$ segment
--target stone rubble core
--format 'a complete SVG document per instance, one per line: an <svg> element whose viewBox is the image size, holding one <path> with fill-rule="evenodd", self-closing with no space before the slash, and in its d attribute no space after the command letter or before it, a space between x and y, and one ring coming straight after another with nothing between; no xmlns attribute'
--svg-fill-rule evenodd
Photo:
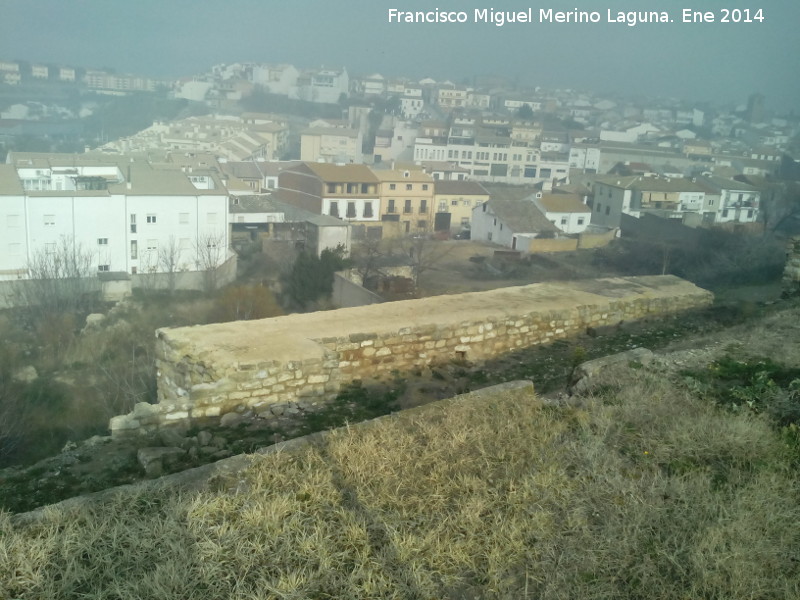
<svg viewBox="0 0 800 600"><path fill-rule="evenodd" d="M112 418L109 426L113 437L134 436L173 426L207 426L253 418L279 421L298 417L322 407L348 385L356 381L387 379L439 363L456 360L485 361L508 352L572 336L594 328L705 307L713 302L713 294L675 276L646 276L542 283L473 293L440 296L313 313L291 315L254 321L242 321L190 327L160 329L156 332L157 404L137 403L132 413Z"/></svg>

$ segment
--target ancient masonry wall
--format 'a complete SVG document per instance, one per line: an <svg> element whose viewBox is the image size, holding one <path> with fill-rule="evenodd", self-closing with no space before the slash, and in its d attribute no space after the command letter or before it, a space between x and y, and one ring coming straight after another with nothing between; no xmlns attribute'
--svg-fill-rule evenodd
<svg viewBox="0 0 800 600"><path fill-rule="evenodd" d="M800 293L800 236L795 236L790 239L787 246L787 258L784 270L782 285L782 291L785 296L792 296Z"/></svg>
<svg viewBox="0 0 800 600"><path fill-rule="evenodd" d="M574 335L587 329L708 306L713 300L712 294L674 276L653 276L536 284L475 293L450 295L254 321L245 321L156 331L158 404L139 403L132 413L113 418L110 425L113 436L136 435L175 425L207 426L225 422L227 414L277 420L298 417L336 397L342 387L353 382L388 378L433 364L462 359L479 362L515 350Z"/></svg>

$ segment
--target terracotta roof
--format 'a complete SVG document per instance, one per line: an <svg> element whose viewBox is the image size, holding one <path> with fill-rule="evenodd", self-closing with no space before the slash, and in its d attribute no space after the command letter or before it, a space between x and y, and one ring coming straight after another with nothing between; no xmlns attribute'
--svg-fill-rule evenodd
<svg viewBox="0 0 800 600"><path fill-rule="evenodd" d="M366 165L357 165L353 164L345 165L338 165L327 163L303 163L303 165L315 175L325 182L340 182L344 183L353 182L376 182L380 181Z"/></svg>

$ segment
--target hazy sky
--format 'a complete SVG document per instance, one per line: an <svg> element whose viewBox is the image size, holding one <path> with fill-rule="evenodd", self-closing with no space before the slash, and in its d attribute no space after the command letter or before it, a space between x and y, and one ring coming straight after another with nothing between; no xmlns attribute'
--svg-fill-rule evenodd
<svg viewBox="0 0 800 600"><path fill-rule="evenodd" d="M756 90L766 95L768 109L800 110L800 3L796 0L759 0L755 2L700 0L693 2L637 0L572 1L553 0L539 4L513 0L263 0L0 0L0 57L88 67L115 67L118 71L162 77L173 77L204 72L213 64L239 61L290 62L300 67L345 65L351 74L403 75L460 81L473 75L500 74L535 85L663 96L741 104ZM388 9L466 11L470 22L455 24L389 24ZM719 21L723 8L763 9L764 23L681 23L682 8L713 11ZM535 23L497 25L473 22L474 9L525 10L532 7ZM539 9L599 11L602 22L594 24L538 23ZM667 11L674 23L633 25L606 22L608 11Z"/></svg>

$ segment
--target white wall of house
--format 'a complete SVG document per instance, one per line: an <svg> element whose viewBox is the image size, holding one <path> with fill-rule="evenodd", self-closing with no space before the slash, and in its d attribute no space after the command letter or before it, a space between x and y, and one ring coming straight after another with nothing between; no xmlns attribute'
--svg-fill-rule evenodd
<svg viewBox="0 0 800 600"><path fill-rule="evenodd" d="M598 173L600 168L600 160L601 152L599 147L580 147L572 146L569 152L569 164L570 168L580 169Z"/></svg>
<svg viewBox="0 0 800 600"><path fill-rule="evenodd" d="M587 229L591 220L591 211L587 208L587 213L561 212L544 212L545 216L549 220L564 233L569 234L577 234L581 233Z"/></svg>
<svg viewBox="0 0 800 600"><path fill-rule="evenodd" d="M758 219L760 196L760 192L749 190L721 190L721 197L720 206L716 216L716 222L722 223L731 222L739 222L743 223L754 222Z"/></svg>
<svg viewBox="0 0 800 600"><path fill-rule="evenodd" d="M492 210L488 203L483 203L473 209L472 213L471 230L471 240L487 241L505 246L511 248L513 244L514 233L507 224L502 222Z"/></svg>
<svg viewBox="0 0 800 600"><path fill-rule="evenodd" d="M158 264L158 249L168 247L172 240L181 248L179 263L182 268L192 270L197 267L197 246L209 237L220 246L218 265L227 258L228 236L227 195L185 196L135 196L87 192L77 194L7 196L0 197L3 215L0 227L6 248L0 248L0 279L15 279L25 272L34 254L56 249L63 238L71 239L81 248L93 254L98 271L142 272L151 270L164 271Z"/></svg>
<svg viewBox="0 0 800 600"><path fill-rule="evenodd" d="M342 197L330 198L325 197L322 201L322 214L334 216L343 220L366 221L371 221L376 222L380 221L380 200L378 197L370 198L365 198L361 197L355 198ZM332 215L332 203L336 203L337 210L338 214ZM372 212L371 216L367 216L367 203L371 206ZM352 213L348 212L351 205L353 209Z"/></svg>

